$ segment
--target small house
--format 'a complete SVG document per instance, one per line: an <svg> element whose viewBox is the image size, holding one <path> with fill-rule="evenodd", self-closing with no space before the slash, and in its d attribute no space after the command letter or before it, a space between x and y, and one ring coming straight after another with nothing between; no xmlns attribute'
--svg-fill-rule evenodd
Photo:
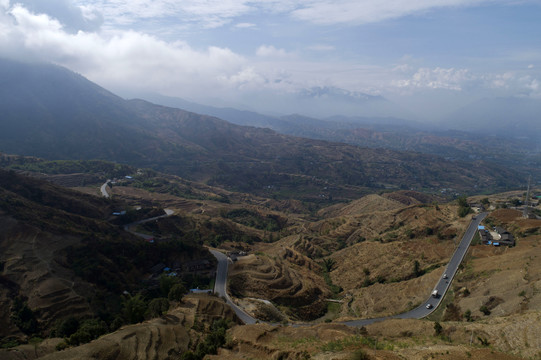
<svg viewBox="0 0 541 360"><path fill-rule="evenodd" d="M495 227L496 232L500 235L499 244L499 245L514 246L516 245L515 240L513 234L501 227Z"/></svg>
<svg viewBox="0 0 541 360"><path fill-rule="evenodd" d="M212 267L209 261L205 259L202 260L196 260L185 263L184 266L185 271L189 271L190 272L206 270Z"/></svg>

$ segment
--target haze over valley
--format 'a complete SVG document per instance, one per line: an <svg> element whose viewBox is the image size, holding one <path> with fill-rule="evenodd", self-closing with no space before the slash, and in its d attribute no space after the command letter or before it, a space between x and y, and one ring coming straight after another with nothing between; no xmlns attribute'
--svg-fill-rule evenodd
<svg viewBox="0 0 541 360"><path fill-rule="evenodd" d="M536 1L475 1L447 0L436 3L373 1L188 1L58 0L45 2L0 0L0 349L0 359L428 359L536 359L541 357L541 167L540 6Z"/></svg>

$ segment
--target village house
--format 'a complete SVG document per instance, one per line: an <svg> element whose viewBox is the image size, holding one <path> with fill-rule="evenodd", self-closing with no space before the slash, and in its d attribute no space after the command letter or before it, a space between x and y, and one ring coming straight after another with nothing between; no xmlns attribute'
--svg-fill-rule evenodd
<svg viewBox="0 0 541 360"><path fill-rule="evenodd" d="M495 231L500 235L500 239L495 242L493 242L493 245L498 246L498 245L515 246L515 240L513 234L501 227L497 226L496 228L495 226Z"/></svg>
<svg viewBox="0 0 541 360"><path fill-rule="evenodd" d="M485 245L487 245L491 244L492 237L489 231L484 228L486 227L482 226L478 226L478 230L480 238L481 243Z"/></svg>

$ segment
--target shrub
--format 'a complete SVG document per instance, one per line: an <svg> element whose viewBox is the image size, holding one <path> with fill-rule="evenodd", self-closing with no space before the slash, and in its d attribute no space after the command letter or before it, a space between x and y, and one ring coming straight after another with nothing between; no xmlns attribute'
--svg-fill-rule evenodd
<svg viewBox="0 0 541 360"><path fill-rule="evenodd" d="M71 345L77 345L87 343L108 332L107 326L104 322L97 319L91 319L83 322L77 331L70 336L67 342Z"/></svg>
<svg viewBox="0 0 541 360"><path fill-rule="evenodd" d="M439 322L435 322L434 325L435 336L440 336L442 334L443 328Z"/></svg>
<svg viewBox="0 0 541 360"><path fill-rule="evenodd" d="M183 296L186 294L186 288L180 283L176 283L178 284L173 285L170 290L168 294L168 299L172 301L182 301Z"/></svg>
<svg viewBox="0 0 541 360"><path fill-rule="evenodd" d="M57 351L61 351L69 347L68 343L64 341L61 341L63 342L59 342L55 347L56 352Z"/></svg>
<svg viewBox="0 0 541 360"><path fill-rule="evenodd" d="M466 319L466 321L470 322L474 320L472 319L471 314L471 309L470 311L469 309L465 311L464 316Z"/></svg>
<svg viewBox="0 0 541 360"><path fill-rule="evenodd" d="M491 312L486 305L482 305L479 310L485 315L487 315L487 316L491 314Z"/></svg>
<svg viewBox="0 0 541 360"><path fill-rule="evenodd" d="M169 309L169 304L170 306L168 299L164 298L156 298L152 300L151 300L148 306L148 310L150 317L158 317L160 316Z"/></svg>

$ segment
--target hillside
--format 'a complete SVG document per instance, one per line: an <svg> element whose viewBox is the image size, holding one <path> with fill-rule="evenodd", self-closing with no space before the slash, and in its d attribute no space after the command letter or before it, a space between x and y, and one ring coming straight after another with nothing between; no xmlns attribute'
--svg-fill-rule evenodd
<svg viewBox="0 0 541 360"><path fill-rule="evenodd" d="M360 117L334 116L323 119L298 115L274 116L265 115L251 111L215 107L198 104L181 99L162 96L153 94L143 97L154 103L216 117L238 125L267 128L282 134L299 137L343 143L372 148L384 148L399 151L412 151L465 161L476 159L485 159L505 166L528 167L531 161L536 161L535 149L536 145L535 139L526 141L522 138L510 137L500 131L497 136L486 131L488 125L476 126L477 122L471 122L472 117L468 115L468 121L460 122L461 126L455 126L456 130L444 130L450 127L444 124L435 125L388 117ZM458 117L453 122L458 121Z"/></svg>
<svg viewBox="0 0 541 360"><path fill-rule="evenodd" d="M130 287L130 293L138 291L136 268L116 268L117 278L108 272L95 273L97 282L73 273L75 268L63 259L66 243L81 250L70 254L97 254L102 267L108 263L134 264L139 269L172 255L170 247L161 252L149 251L148 244L134 239L127 243L121 239L131 237L106 222L111 204L126 202L132 206L146 202L171 206L178 214L159 221L141 225L138 230L166 240L174 234L184 240L210 244L225 249L247 251L250 255L240 258L230 270L229 293L247 310L259 318L276 322L316 320L335 323L298 327L262 325L236 326L228 331L228 342L214 358L236 359L248 356L263 358L270 356L348 359L354 351L374 351L380 359L410 358L420 359L438 354L443 358L515 359L517 355L534 356L540 347L534 335L539 331L535 318L539 311L539 267L536 263L539 220L522 220L518 211L507 209L495 210L487 221L508 227L521 237L516 248L497 248L475 245L458 275L444 307L427 320L395 320L371 325L363 329L351 329L337 323L346 319L386 315L405 311L427 297L452 251L454 238L465 229L469 218L458 218L456 203L446 204L439 198L411 191L372 194L351 202L334 205L311 214L305 209L289 206L280 211L280 202L189 182L173 176L144 171L134 173L133 179L112 186L113 202L7 172L3 172L6 185L3 195L15 206L14 217L0 217L11 243L2 238L3 280L7 288L24 296L44 335L57 330L56 319L65 319L62 309L80 314L82 318L101 318L95 307L105 304L79 295L90 292L114 295L111 289ZM29 344L5 354L25 353L28 359L40 355L52 359L97 356L104 353L116 360L133 353L160 354L167 358L195 348L206 333L194 321L194 309L201 324L209 324L229 311L219 304L203 305L188 298L185 305L173 308L164 316L135 325L127 325L86 345L59 352L53 348L64 340L47 340L35 346L36 352L29 356ZM79 235L98 221L108 234L116 233L115 240L103 237L101 230L93 230L93 242ZM4 293L2 319L9 319L14 308L13 293ZM7 322L5 339L25 339L16 324ZM80 171L83 163L62 162L47 165ZM443 325L443 335L434 335L434 320ZM507 199L505 194L488 197L490 204ZM147 339L149 345L143 348L128 339ZM492 313L486 316L478 309L486 303ZM33 210L33 216L19 219L19 215L28 213L27 203ZM70 212L95 214L93 220ZM42 215L42 206L47 208L52 220ZM106 252L91 246L92 242L107 248ZM63 207L62 219L53 208ZM69 234L59 227L63 218ZM100 183L80 189L98 189ZM522 334L525 325L532 336ZM483 341L489 341L491 348L483 347ZM476 336L470 346L471 330ZM70 226L71 216L78 216ZM114 330L106 320L109 331Z"/></svg>
<svg viewBox="0 0 541 360"><path fill-rule="evenodd" d="M3 344L26 340L34 336L47 336L59 330L59 325L73 317L81 325L85 319L98 319L103 322L99 331L109 331L130 320L124 317L123 303L132 298L128 294L144 294L144 304L159 295L149 291L150 285L143 282L152 273L151 268L161 262L168 264L206 258L212 261L209 253L188 237L170 238L157 244L150 244L114 225L117 220L111 212L127 207L125 203L84 194L43 181L0 169L0 222L2 229L0 236L0 304L0 336ZM144 208L133 214L133 220L154 215L157 210Z"/></svg>
<svg viewBox="0 0 541 360"><path fill-rule="evenodd" d="M491 189L518 185L523 177L519 171L501 168L482 161L472 162L458 162L419 153L360 148L355 146L281 135L267 129L238 126L219 119L156 105L139 100L127 101L116 96L66 69L49 65L23 64L2 60L0 78L3 83L0 105L0 151L17 154L38 156L50 159L103 159L125 163L140 167L149 167L213 185L220 185L236 191L252 192L269 197L302 199L315 203L327 203L338 200L355 198L377 189L392 188L411 188L436 192L443 188L451 188L463 191L470 189Z"/></svg>

